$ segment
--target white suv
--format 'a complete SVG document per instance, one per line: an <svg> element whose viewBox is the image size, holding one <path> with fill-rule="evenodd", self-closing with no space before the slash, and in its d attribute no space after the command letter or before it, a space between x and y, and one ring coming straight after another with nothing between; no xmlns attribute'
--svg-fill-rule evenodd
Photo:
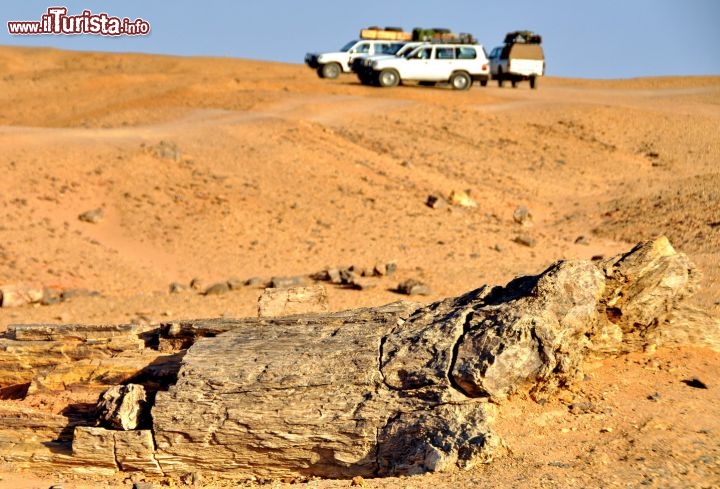
<svg viewBox="0 0 720 489"><path fill-rule="evenodd" d="M440 82L449 82L452 88L458 90L466 90L470 88L474 81L479 81L482 86L486 86L490 76L488 59L483 46L479 44L425 44L416 48L404 57L380 58L371 62L373 82L382 87L392 87L406 81L416 81L424 85L433 85Z"/></svg>
<svg viewBox="0 0 720 489"><path fill-rule="evenodd" d="M368 85L372 83L372 62L378 59L387 58L391 58L394 56L400 57L405 56L417 47L426 43L415 41L405 43L397 52L390 54L379 54L355 57L351 65L352 71L356 73L361 83L365 85Z"/></svg>
<svg viewBox="0 0 720 489"><path fill-rule="evenodd" d="M406 43L401 41L377 40L352 40L336 52L318 53L307 53L305 57L305 63L311 68L316 69L319 77L332 79L336 78L342 73L349 73L352 71L350 66L354 58L358 56L365 56L381 54L393 54Z"/></svg>

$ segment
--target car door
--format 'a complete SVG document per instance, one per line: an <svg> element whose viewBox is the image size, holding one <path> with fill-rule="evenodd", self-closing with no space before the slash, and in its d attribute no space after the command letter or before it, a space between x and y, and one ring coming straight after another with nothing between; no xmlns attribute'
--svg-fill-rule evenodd
<svg viewBox="0 0 720 489"><path fill-rule="evenodd" d="M427 75L427 79L437 81L448 80L456 68L455 49L453 46L436 46L435 51L435 57L432 66L432 70Z"/></svg>
<svg viewBox="0 0 720 489"><path fill-rule="evenodd" d="M346 71L350 71L350 67L354 59L359 56L366 56L371 53L372 48L372 44L369 42L358 42L353 48L349 50L348 55L348 66Z"/></svg>
<svg viewBox="0 0 720 489"><path fill-rule="evenodd" d="M401 64L401 78L411 80L421 80L427 73L432 62L433 52L433 46L421 46L409 54L405 62Z"/></svg>

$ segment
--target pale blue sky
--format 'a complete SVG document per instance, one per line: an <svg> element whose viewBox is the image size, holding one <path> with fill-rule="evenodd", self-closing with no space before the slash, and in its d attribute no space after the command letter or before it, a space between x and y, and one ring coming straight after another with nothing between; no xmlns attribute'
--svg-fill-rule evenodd
<svg viewBox="0 0 720 489"><path fill-rule="evenodd" d="M139 52L181 55L212 55L302 63L305 51L334 50L355 37L361 27L372 25L412 27L447 27L459 32L472 32L488 50L501 42L506 32L521 29L533 30L543 35L549 75L590 78L625 78L641 76L720 74L720 0L513 0L509 1L455 0L365 0L349 2L341 0L206 1L94 0L76 1L4 0L0 6L0 45L48 46L77 50ZM69 36L10 36L5 22L15 20L39 21L49 6L66 6L71 14L81 14L83 9L119 17L142 18L150 23L152 32L147 36L112 38L89 35Z"/></svg>

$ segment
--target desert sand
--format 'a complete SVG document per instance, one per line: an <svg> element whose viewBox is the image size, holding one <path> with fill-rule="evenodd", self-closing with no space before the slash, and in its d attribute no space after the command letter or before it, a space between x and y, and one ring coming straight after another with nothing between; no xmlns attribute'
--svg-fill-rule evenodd
<svg viewBox="0 0 720 489"><path fill-rule="evenodd" d="M679 77L605 81L543 78L539 90L475 86L467 92L412 86L383 89L362 86L353 75L323 81L305 66L223 58L189 58L0 47L0 284L28 284L85 292L58 304L0 308L0 331L16 323L161 323L177 319L255 316L262 286L246 286L221 295L204 295L192 289L169 294L170 283L211 285L226 280L307 275L335 266L369 267L394 262L396 274L375 279L376 287L363 291L327 285L331 310L378 305L404 298L393 290L399 282L413 277L430 285L431 295L410 298L423 303L458 294L485 284L504 284L516 276L538 273L557 260L611 256L663 233L694 261L704 276L693 303L718 316L720 306L720 77ZM579 389L542 406L520 396L509 401L495 427L511 447L511 456L473 471L364 482L371 487L720 487L720 352L691 347L667 348L598 362ZM19 474L6 466L0 487L97 487L98 481L73 479L67 474ZM430 194L445 199L453 192L466 191L477 207L425 205ZM309 481L308 487L348 487L350 481ZM102 208L102 218L93 224L77 218L81 213ZM582 401L593 405L587 412L571 412L568 405ZM697 390L682 381L700 377L710 388ZM520 224L513 216L523 206L533 217ZM124 485L122 478L102 482Z"/></svg>

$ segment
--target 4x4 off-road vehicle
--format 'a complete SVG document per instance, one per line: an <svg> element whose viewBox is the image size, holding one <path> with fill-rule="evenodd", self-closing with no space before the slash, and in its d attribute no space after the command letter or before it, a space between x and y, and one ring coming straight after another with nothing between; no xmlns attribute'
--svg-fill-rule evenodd
<svg viewBox="0 0 720 489"><path fill-rule="evenodd" d="M372 61L371 66L373 83L382 87L392 87L407 81L415 81L423 85L433 85L444 82L449 83L454 90L466 90L470 88L474 81L479 81L482 86L486 86L490 76L488 60L482 44L452 44L422 44L403 57L382 58Z"/></svg>
<svg viewBox="0 0 720 489"><path fill-rule="evenodd" d="M425 43L422 42L417 42L413 41L405 44L394 54L380 54L365 56L359 56L355 58L351 64L352 71L356 73L361 83L365 85L373 84L373 76L372 63L376 60L385 58L400 57L405 56L417 47Z"/></svg>
<svg viewBox="0 0 720 489"><path fill-rule="evenodd" d="M411 38L411 34L405 32L399 28L388 28L382 29L374 27L360 30L360 40L354 40L349 42L338 51L321 53L306 53L304 62L311 68L316 70L319 77L332 79L336 78L342 73L350 73L353 60L357 57L376 55L393 55Z"/></svg>
<svg viewBox="0 0 720 489"><path fill-rule="evenodd" d="M528 31L517 31L506 34L504 45L494 48L489 55L491 76L498 81L498 85L502 87L505 81L511 81L512 87L516 87L519 81L528 80L532 89L537 88L538 78L544 75L545 69L544 53L541 44L541 36Z"/></svg>

